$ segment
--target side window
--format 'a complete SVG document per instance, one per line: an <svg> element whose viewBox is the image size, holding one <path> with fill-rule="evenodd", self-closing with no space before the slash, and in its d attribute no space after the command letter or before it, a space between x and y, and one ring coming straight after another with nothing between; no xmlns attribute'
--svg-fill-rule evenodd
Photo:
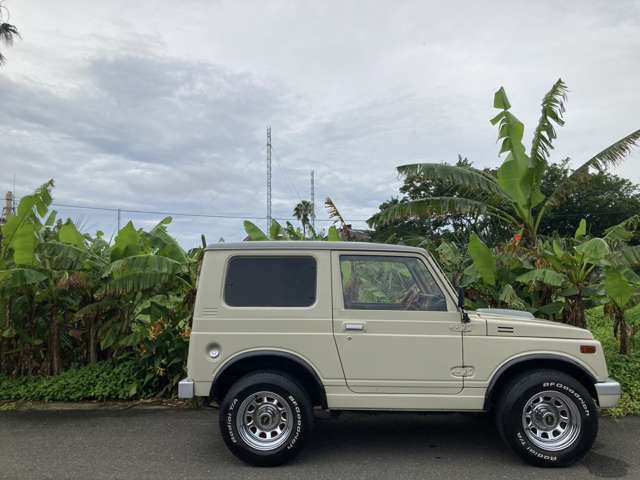
<svg viewBox="0 0 640 480"><path fill-rule="evenodd" d="M224 300L227 305L235 307L307 307L315 303L316 295L316 260L309 256L237 256L230 260L224 286Z"/></svg>
<svg viewBox="0 0 640 480"><path fill-rule="evenodd" d="M345 309L385 310L447 311L447 306L445 297L426 266L420 259L413 257L389 256L340 255L340 265Z"/></svg>

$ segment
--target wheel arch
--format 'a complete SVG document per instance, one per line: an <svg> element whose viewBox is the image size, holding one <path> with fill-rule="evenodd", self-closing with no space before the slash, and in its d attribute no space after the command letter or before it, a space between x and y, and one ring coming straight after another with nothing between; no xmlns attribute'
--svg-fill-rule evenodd
<svg viewBox="0 0 640 480"><path fill-rule="evenodd" d="M243 376L253 371L268 370L283 372L291 376L301 384L309 394L314 405L319 405L323 408L327 408L327 398L324 386L317 372L307 360L295 354L286 351L272 350L254 350L236 355L227 361L218 371L214 377L210 390L209 399L220 403L234 382Z"/></svg>
<svg viewBox="0 0 640 480"><path fill-rule="evenodd" d="M552 369L560 371L573 377L583 385L597 402L598 398L595 388L596 378L584 365L570 357L562 355L550 353L540 353L536 354L531 354L513 358L502 364L495 372L491 378L486 392L484 404L484 410L492 410L495 404L495 400L509 383L516 376L528 370L545 369Z"/></svg>

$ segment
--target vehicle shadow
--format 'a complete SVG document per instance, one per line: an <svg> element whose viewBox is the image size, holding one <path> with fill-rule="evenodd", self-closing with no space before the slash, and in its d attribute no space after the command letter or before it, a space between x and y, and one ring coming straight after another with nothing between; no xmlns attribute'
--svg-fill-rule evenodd
<svg viewBox="0 0 640 480"><path fill-rule="evenodd" d="M541 469L527 465L503 443L491 417L485 414L451 414L363 413L349 412L340 415L336 418L317 417L313 439L299 458L301 462L324 463L329 459L336 465L369 464L375 462L380 473L390 478L395 473L409 473L413 464L414 470L423 469L428 465L431 472L441 471L456 478L471 467L479 475L489 474L488 478L501 478L499 474L503 471L509 479L514 471L523 471L523 479L535 474L539 478L580 478L589 477L620 478L628 475L628 463L603 454L603 444L598 442L582 461L567 469Z"/></svg>
<svg viewBox="0 0 640 480"><path fill-rule="evenodd" d="M304 478L313 472L309 480L318 480L322 478L436 478L440 480L463 478L516 478L520 480L535 479L636 478L634 469L619 457L622 453L614 447L618 437L611 434L619 430L610 419L601 418L602 430L599 439L583 460L568 468L546 469L530 466L524 462L503 443L491 417L485 414L435 413L387 413L345 412L337 415L316 414L314 432L308 444L294 461L277 469L273 478ZM198 442L203 447L202 459L205 463L213 461L233 469L240 468L246 480L260 474L263 478L270 478L271 471L265 476L265 470L249 468L223 450L218 433L207 429L213 443L218 443L218 448L205 448L208 442ZM218 414L216 410L199 413L207 418Z"/></svg>
<svg viewBox="0 0 640 480"><path fill-rule="evenodd" d="M346 412L335 418L316 418L314 437L308 447L309 457L320 456L326 458L330 455L339 460L340 457L352 458L361 454L384 456L394 456L401 453L404 458L410 458L413 454L422 461L427 457L441 459L492 455L500 458L500 462L520 463L501 441L493 423L488 415L474 414L424 414L402 413L368 413Z"/></svg>

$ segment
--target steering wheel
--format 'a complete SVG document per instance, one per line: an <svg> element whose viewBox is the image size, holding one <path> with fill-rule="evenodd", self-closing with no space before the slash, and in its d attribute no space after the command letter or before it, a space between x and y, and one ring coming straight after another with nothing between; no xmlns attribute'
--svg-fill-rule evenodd
<svg viewBox="0 0 640 480"><path fill-rule="evenodd" d="M402 298L400 302L404 307L405 310L417 310L421 309L422 298L423 294L416 285L412 285L407 292Z"/></svg>

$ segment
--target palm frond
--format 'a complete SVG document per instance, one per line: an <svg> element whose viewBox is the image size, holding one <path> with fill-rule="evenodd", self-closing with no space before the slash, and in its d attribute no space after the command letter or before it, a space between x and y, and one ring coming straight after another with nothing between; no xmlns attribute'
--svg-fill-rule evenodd
<svg viewBox="0 0 640 480"><path fill-rule="evenodd" d="M105 298L92 303L86 305L81 308L74 314L74 318L76 321L80 321L95 317L109 311L120 307L117 301L111 298Z"/></svg>
<svg viewBox="0 0 640 480"><path fill-rule="evenodd" d="M640 139L640 128L609 146L590 159L573 172L569 178L579 176L587 172L591 168L595 168L599 170L604 170L608 167L617 165L630 153L632 149Z"/></svg>
<svg viewBox="0 0 640 480"><path fill-rule="evenodd" d="M112 263L106 275L110 278L106 286L106 291L110 293L121 293L123 294L142 291L163 286L181 271L182 264L170 258L151 254L131 256L123 258Z"/></svg>
<svg viewBox="0 0 640 480"><path fill-rule="evenodd" d="M640 228L640 214L636 214L628 218L622 222L606 229L604 238L608 241L615 241L626 242L632 239L634 235L634 232Z"/></svg>
<svg viewBox="0 0 640 480"><path fill-rule="evenodd" d="M327 209L329 217L335 221L338 221L343 227L346 223L344 219L331 198L327 197L325 201L325 208Z"/></svg>
<svg viewBox="0 0 640 480"><path fill-rule="evenodd" d="M250 241L258 241L269 240L269 238L266 233L265 233L257 226L252 222L246 219L243 223L245 231Z"/></svg>
<svg viewBox="0 0 640 480"><path fill-rule="evenodd" d="M515 290L511 284L506 284L502 289L499 294L499 300L504 303L507 307L522 310L526 310L526 303L520 298Z"/></svg>
<svg viewBox="0 0 640 480"><path fill-rule="evenodd" d="M15 37L20 38L19 32L16 26L8 23L0 23L0 42L1 42L9 46L12 45Z"/></svg>
<svg viewBox="0 0 640 480"><path fill-rule="evenodd" d="M77 270L81 268L83 263L87 257L87 251L80 248L74 245L57 241L51 240L41 244L39 250L50 269L60 271L73 270Z"/></svg>
<svg viewBox="0 0 640 480"><path fill-rule="evenodd" d="M488 204L488 203L467 198L457 197L429 197L429 198L402 203L397 204L389 207L371 217L367 222L371 228L388 224L395 221L406 220L414 218L437 217L444 217L452 215L487 215L496 217L514 225L520 224L516 219L507 212Z"/></svg>
<svg viewBox="0 0 640 480"><path fill-rule="evenodd" d="M17 289L37 284L46 279L46 275L36 270L27 268L13 268L6 270L0 270L0 289Z"/></svg>
<svg viewBox="0 0 640 480"><path fill-rule="evenodd" d="M396 167L399 173L407 177L413 176L427 178L460 187L464 190L468 190L488 194L498 195L505 199L509 199L500 188L495 179L481 171L475 169L445 164L427 163L420 164L409 164Z"/></svg>
<svg viewBox="0 0 640 480"><path fill-rule="evenodd" d="M558 79L544 97L541 104L542 106L541 116L534 133L531 150L531 159L535 162L546 162L550 154L550 150L553 149L553 142L557 137L554 125L563 126L564 122L562 117L565 111L564 103L567 97L567 85L560 79Z"/></svg>
<svg viewBox="0 0 640 480"><path fill-rule="evenodd" d="M544 205L543 210L549 207L559 206L571 190L571 185L579 178L587 173L591 167L599 170L603 170L610 166L614 166L620 163L630 152L632 148L640 139L640 129L624 137L600 152L575 170L556 189L547 199Z"/></svg>
<svg viewBox="0 0 640 480"><path fill-rule="evenodd" d="M610 256L609 260L613 265L621 267L626 267L635 269L640 267L640 246L629 246L615 252Z"/></svg>
<svg viewBox="0 0 640 480"><path fill-rule="evenodd" d="M15 26L7 23L0 23L0 43L3 43L8 46L12 45L15 37L20 38L20 34ZM6 64L6 58L0 51L0 65Z"/></svg>
<svg viewBox="0 0 640 480"><path fill-rule="evenodd" d="M186 262L187 258L186 253L175 238L170 235L167 229L167 225L172 221L171 217L166 217L154 227L151 231L146 234L150 241L152 246L157 250L157 254L161 256L167 257L182 263Z"/></svg>

